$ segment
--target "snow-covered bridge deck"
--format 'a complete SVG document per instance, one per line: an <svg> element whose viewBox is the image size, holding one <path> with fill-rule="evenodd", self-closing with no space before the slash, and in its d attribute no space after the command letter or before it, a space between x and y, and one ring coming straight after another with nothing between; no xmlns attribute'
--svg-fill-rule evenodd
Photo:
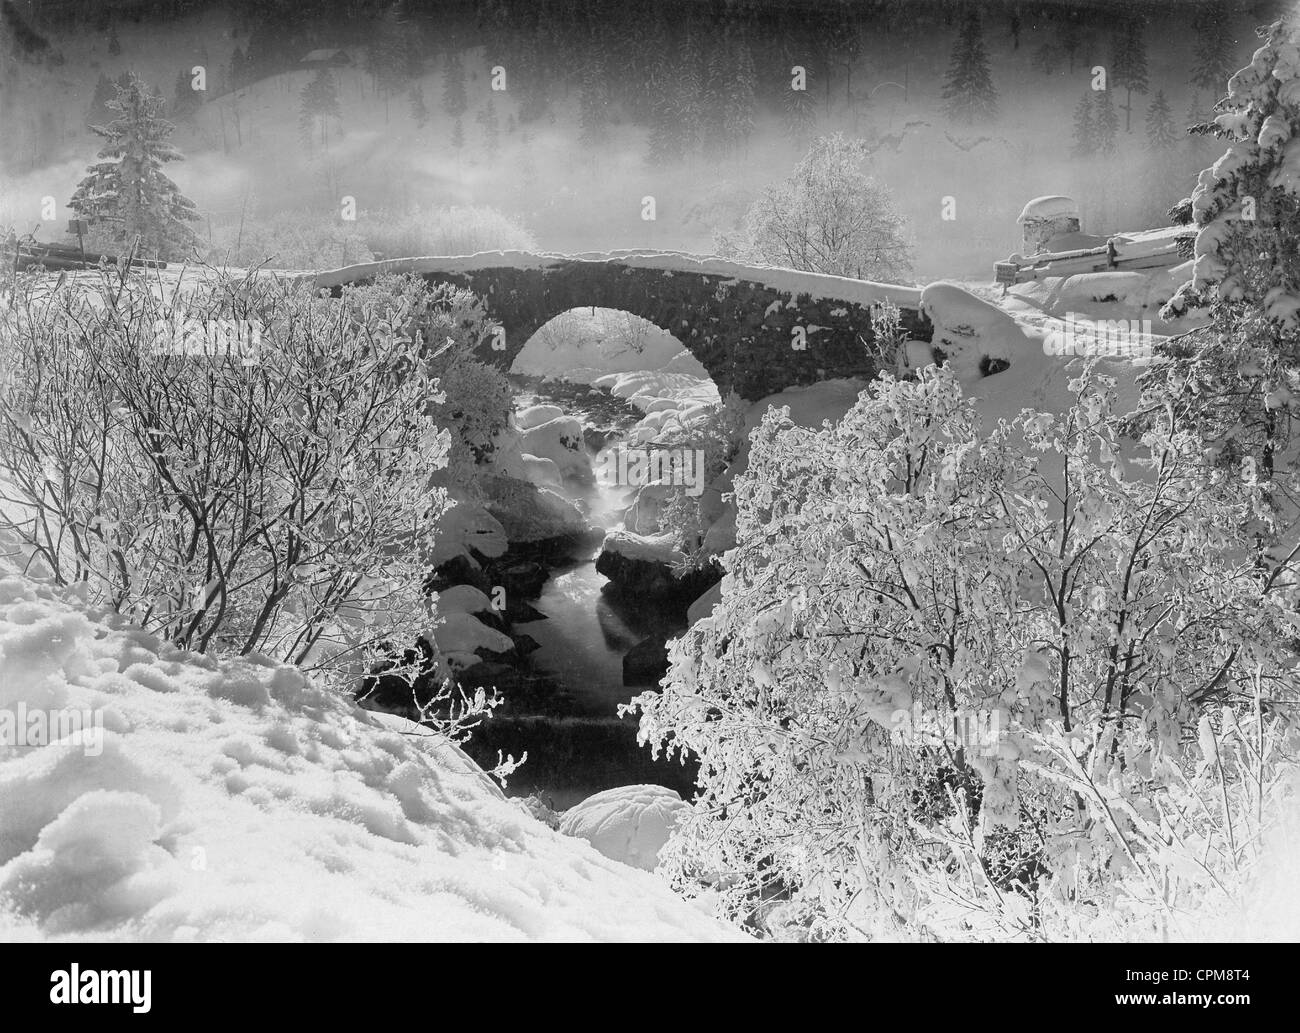
<svg viewBox="0 0 1300 1033"><path fill-rule="evenodd" d="M916 340L930 340L930 325L920 311L920 289L786 269L744 265L720 259L665 251L629 250L572 255L511 251L485 252L469 256L409 258L367 263L314 274L316 286L335 289L387 273L412 273L431 281L467 287L482 298L491 317L505 329L504 341L484 343L483 358L508 367L530 336L548 320L568 309L595 306L632 312L672 332L698 357L723 392L733 388L744 398L757 399L790 386L843 376L873 376L876 370L867 345L872 340L871 307L888 299L900 308L905 329Z"/></svg>

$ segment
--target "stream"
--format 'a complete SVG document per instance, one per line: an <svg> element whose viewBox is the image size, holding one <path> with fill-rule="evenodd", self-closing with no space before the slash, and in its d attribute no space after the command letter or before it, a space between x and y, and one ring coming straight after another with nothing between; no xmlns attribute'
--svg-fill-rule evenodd
<svg viewBox="0 0 1300 1033"><path fill-rule="evenodd" d="M682 618L642 599L625 599L595 567L600 546L548 562L550 574L538 598L529 602L547 618L516 625L539 644L528 660L533 672L558 690L545 708L504 708L476 733L481 750L529 751L528 761L509 782L508 795L538 795L554 809L563 809L602 789L623 785L655 782L690 796L694 768L651 759L649 750L635 743L636 718L619 718L617 708L646 689L624 685L623 659L628 650L654 632L680 633L686 627ZM616 431L590 459L599 479L590 489L567 487L561 492L587 513L591 523L605 531L622 526L622 513L633 497L631 489L601 480L600 453L623 440ZM542 388L520 391L516 405L555 404L585 424L609 423L608 414L594 415L570 397L551 398ZM623 431L635 417L622 417Z"/></svg>

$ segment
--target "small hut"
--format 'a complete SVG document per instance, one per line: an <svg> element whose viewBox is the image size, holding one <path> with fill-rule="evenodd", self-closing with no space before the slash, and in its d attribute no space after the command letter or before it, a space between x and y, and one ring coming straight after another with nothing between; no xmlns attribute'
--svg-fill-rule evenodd
<svg viewBox="0 0 1300 1033"><path fill-rule="evenodd" d="M1028 256L1050 251L1049 243L1057 238L1080 233L1081 227L1079 206L1073 199L1062 195L1048 195L1031 200L1025 206L1017 220L1021 227L1024 254Z"/></svg>

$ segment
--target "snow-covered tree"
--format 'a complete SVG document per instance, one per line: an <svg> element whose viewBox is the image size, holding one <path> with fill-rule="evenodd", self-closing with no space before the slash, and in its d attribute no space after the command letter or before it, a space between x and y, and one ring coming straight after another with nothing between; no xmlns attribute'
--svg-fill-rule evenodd
<svg viewBox="0 0 1300 1033"><path fill-rule="evenodd" d="M129 248L137 239L142 254L174 258L187 254L195 239L189 224L199 218L194 204L163 171L164 164L184 159L168 140L176 127L162 116L164 101L133 74L107 105L116 116L108 124L90 127L106 142L67 205L116 246Z"/></svg>
<svg viewBox="0 0 1300 1033"><path fill-rule="evenodd" d="M759 263L860 278L898 282L911 276L910 253L905 221L887 188L865 172L866 144L837 134L818 139L785 181L764 190L748 210L739 237L719 241L724 252Z"/></svg>
<svg viewBox="0 0 1300 1033"><path fill-rule="evenodd" d="M1085 898L1103 911L1140 895L1151 902L1150 936L1176 907L1236 864L1224 839L1206 845L1207 864L1163 871L1167 844L1147 829L1189 829L1173 807L1183 770L1201 759L1195 744L1207 700L1255 699L1261 674L1266 699L1293 700L1291 577L1271 577L1252 563L1240 527L1259 502L1260 487L1232 478L1205 479L1200 441L1164 419L1146 429L1135 461L1124 461L1126 422L1115 415L1113 382L1086 370L1072 385L1075 401L1059 416L1028 411L987 431L952 373L930 367L913 382L882 378L839 422L819 430L801 428L772 408L752 438L747 471L736 480L737 548L726 555L722 602L673 644L664 689L636 698L643 740L699 756L701 795L660 860L682 888L710 885L735 917L755 918L773 897L786 902L762 924L808 936L927 935L1053 937L1083 918Z"/></svg>
<svg viewBox="0 0 1300 1033"><path fill-rule="evenodd" d="M1232 75L1214 125L1214 135L1228 142L1228 149L1212 167L1202 171L1191 199L1191 213L1196 227L1194 277L1177 292L1161 315L1175 318L1194 308L1208 308L1213 318L1215 334L1190 372L1174 370L1180 378L1219 385L1200 410L1215 410L1219 450L1273 486L1273 505L1293 509L1300 485L1294 484L1293 464L1281 462L1283 450L1294 447L1290 420L1300 383L1300 30L1293 16L1262 30L1267 37L1248 65ZM1227 410L1209 399L1231 400Z"/></svg>
<svg viewBox="0 0 1300 1033"><path fill-rule="evenodd" d="M953 51L950 66L944 82L942 93L945 111L952 120L963 123L993 118L997 113L997 91L993 84L989 63L984 44L980 18L977 10L972 6L966 17Z"/></svg>

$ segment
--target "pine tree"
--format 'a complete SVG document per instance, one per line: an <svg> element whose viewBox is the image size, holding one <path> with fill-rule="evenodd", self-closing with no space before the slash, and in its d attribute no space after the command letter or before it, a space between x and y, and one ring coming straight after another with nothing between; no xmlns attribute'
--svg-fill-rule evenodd
<svg viewBox="0 0 1300 1033"><path fill-rule="evenodd" d="M733 153L746 150L755 125L755 95L756 78L751 51L747 41L742 37L732 48L732 74L730 78L724 121L727 149Z"/></svg>
<svg viewBox="0 0 1300 1033"><path fill-rule="evenodd" d="M336 81L330 69L322 66L302 90L300 97L300 125L304 139L310 147L315 130L319 130L321 146L326 146L328 141L328 126L330 121L339 122L341 115Z"/></svg>
<svg viewBox="0 0 1300 1033"><path fill-rule="evenodd" d="M195 112L202 106L202 100L194 89L191 74L187 69L181 69L178 73L175 85L175 90L172 105L172 114L175 119L182 119L192 123Z"/></svg>
<svg viewBox="0 0 1300 1033"><path fill-rule="evenodd" d="M443 72L443 90L442 105L450 119L459 120L468 109L468 103L462 54L458 51L452 51L447 57Z"/></svg>
<svg viewBox="0 0 1300 1033"><path fill-rule="evenodd" d="M1226 81L1233 70L1232 43L1229 33L1229 8L1225 0L1215 0L1199 11L1192 20L1192 26L1196 34L1193 71L1190 82L1198 88L1221 92L1225 89Z"/></svg>
<svg viewBox="0 0 1300 1033"><path fill-rule="evenodd" d="M650 101L650 128L647 140L647 162L652 165L664 166L680 160L683 155L681 125L678 115L678 83L666 61L661 57L651 72L647 91Z"/></svg>
<svg viewBox="0 0 1300 1033"><path fill-rule="evenodd" d="M1157 90L1148 109L1146 117L1146 132L1149 148L1153 150L1165 150L1174 146L1178 141L1178 135L1175 128L1171 110L1163 90Z"/></svg>
<svg viewBox="0 0 1300 1033"><path fill-rule="evenodd" d="M702 130L703 115L702 106L702 93L703 87L700 54L695 36L688 27L678 51L678 62L676 99L678 127L681 149L684 155L689 155L698 147Z"/></svg>
<svg viewBox="0 0 1300 1033"><path fill-rule="evenodd" d="M608 135L609 109L608 92L601 59L598 50L591 48L583 69L582 82L579 95L579 109L580 141L588 147L605 141Z"/></svg>
<svg viewBox="0 0 1300 1033"><path fill-rule="evenodd" d="M806 145L815 129L816 117L816 105L809 90L798 90L791 88L782 93L784 133L793 141L800 146Z"/></svg>
<svg viewBox="0 0 1300 1033"><path fill-rule="evenodd" d="M993 118L997 113L997 93L992 81L989 63L984 45L980 20L977 10L971 7L955 46L942 93L946 112L952 120L964 123Z"/></svg>
<svg viewBox="0 0 1300 1033"><path fill-rule="evenodd" d="M184 159L168 140L175 127L162 117L163 100L132 74L108 106L118 117L92 130L106 141L67 205L117 244L128 248L137 237L143 253L169 258L185 254L194 242L194 233L187 224L199 218L195 206L162 171L163 164Z"/></svg>
<svg viewBox="0 0 1300 1033"><path fill-rule="evenodd" d="M724 49L717 46L708 48L701 94L701 133L706 153L717 154L725 148L725 126L724 119L729 88L729 72Z"/></svg>
<svg viewBox="0 0 1300 1033"><path fill-rule="evenodd" d="M88 128L106 123L112 119L113 113L108 105L116 98L118 92L113 81L101 72L94 91L91 104L86 116L85 124ZM188 89L188 78L186 84Z"/></svg>
<svg viewBox="0 0 1300 1033"><path fill-rule="evenodd" d="M121 47L115 27L110 30L110 35L108 43L108 52L110 56L119 56L121 53Z"/></svg>
<svg viewBox="0 0 1300 1033"><path fill-rule="evenodd" d="M1119 117L1112 100L1109 89L1096 92L1094 120L1097 149L1100 153L1107 155L1114 153L1116 146L1119 124Z"/></svg>
<svg viewBox="0 0 1300 1033"><path fill-rule="evenodd" d="M1140 15L1127 18L1112 39L1112 53L1108 87L1114 86L1126 89L1126 100L1122 106L1125 113L1125 132L1131 132L1132 98L1134 93L1145 95L1149 89L1146 50L1144 37L1145 27L1144 20Z"/></svg>
<svg viewBox="0 0 1300 1033"><path fill-rule="evenodd" d="M374 40L371 45L368 60L372 78L385 103L385 122L389 120L389 101L392 96L405 90L410 79L412 60L411 25L402 15L399 5L395 4L387 9L378 24Z"/></svg>
<svg viewBox="0 0 1300 1033"><path fill-rule="evenodd" d="M248 84L248 62L242 49L237 46L233 52L230 60L229 75L230 86L232 90L237 90Z"/></svg>
<svg viewBox="0 0 1300 1033"><path fill-rule="evenodd" d="M1099 144L1093 91L1089 90L1084 95L1075 110L1073 137L1074 142L1073 151L1074 156L1082 158L1090 157L1097 152Z"/></svg>
<svg viewBox="0 0 1300 1033"><path fill-rule="evenodd" d="M494 101L490 91L486 102L475 117L483 133L483 140L485 153L489 159L494 159L500 151L500 127Z"/></svg>
<svg viewBox="0 0 1300 1033"><path fill-rule="evenodd" d="M1082 29L1071 17L1064 25L1060 32L1060 49L1067 55L1069 62L1069 72L1073 73L1077 59L1084 46L1084 37Z"/></svg>
<svg viewBox="0 0 1300 1033"><path fill-rule="evenodd" d="M410 93L411 116L419 128L427 127L430 117L430 113L425 100L422 85L417 81L411 86Z"/></svg>

